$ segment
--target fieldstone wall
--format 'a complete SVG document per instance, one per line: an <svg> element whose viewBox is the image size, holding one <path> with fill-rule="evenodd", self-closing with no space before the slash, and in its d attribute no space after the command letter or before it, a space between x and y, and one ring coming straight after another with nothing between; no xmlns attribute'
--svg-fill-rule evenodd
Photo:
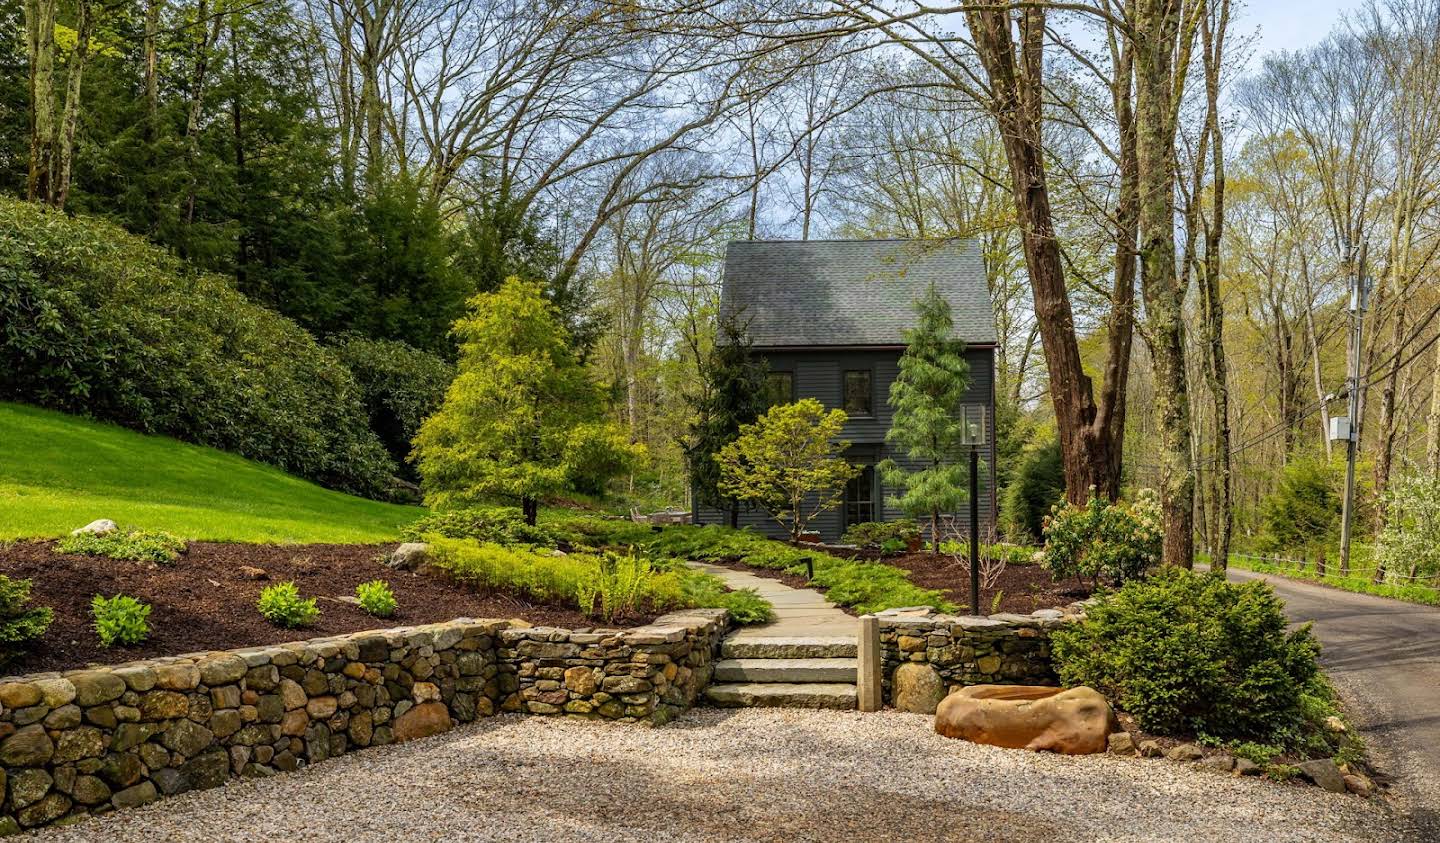
<svg viewBox="0 0 1440 843"><path fill-rule="evenodd" d="M934 675L924 671L908 671L900 693L909 694L912 685L923 683L934 687L919 694L922 698L933 692L942 695L961 686L981 684L1057 684L1051 658L1049 631L1078 617L1078 607L1066 610L1046 609L1028 615L1000 614L984 617L940 615L927 608L889 610L878 614L884 701L907 709L896 700L896 672L904 664L921 664L934 668Z"/></svg>
<svg viewBox="0 0 1440 843"><path fill-rule="evenodd" d="M499 657L502 667L502 685L507 692L502 709L542 715L573 715L662 724L691 706L710 679L713 662L727 624L724 609L697 609L663 616L650 625L628 630L575 631L547 628L509 629L501 632Z"/></svg>
<svg viewBox="0 0 1440 843"><path fill-rule="evenodd" d="M261 777L315 763L354 749L425 737L504 709L660 723L689 705L708 679L710 662L727 620L722 609L662 617L650 626L619 632L511 628L511 622L470 619L223 652L193 654L86 670L0 678L0 835L143 804L163 796L220 785L234 776Z"/></svg>

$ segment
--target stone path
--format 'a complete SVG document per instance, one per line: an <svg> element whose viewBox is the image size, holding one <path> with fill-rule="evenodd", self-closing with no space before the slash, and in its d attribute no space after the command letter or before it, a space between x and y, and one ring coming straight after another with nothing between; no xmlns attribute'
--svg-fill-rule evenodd
<svg viewBox="0 0 1440 843"><path fill-rule="evenodd" d="M715 664L714 682L706 688L706 699L716 705L731 707L773 707L851 709L856 708L856 661L858 622L813 590L793 588L777 580L713 565L694 563L695 567L719 577L732 589L752 588L773 605L775 618L767 624L742 628L728 635L722 643L722 659Z"/></svg>
<svg viewBox="0 0 1440 843"><path fill-rule="evenodd" d="M778 580L759 576L746 572L703 563L691 563L693 567L719 577L731 589L753 588L775 608L775 620L768 624L743 628L731 635L727 640L744 642L753 639L835 637L855 639L858 621L825 599L818 591L793 588Z"/></svg>

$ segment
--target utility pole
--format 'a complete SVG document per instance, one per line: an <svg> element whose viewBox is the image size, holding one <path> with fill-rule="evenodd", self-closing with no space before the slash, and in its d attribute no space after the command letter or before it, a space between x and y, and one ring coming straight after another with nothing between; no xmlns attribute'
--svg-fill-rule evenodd
<svg viewBox="0 0 1440 843"><path fill-rule="evenodd" d="M1340 561L1341 576L1349 576L1350 553L1355 491L1355 469L1359 440L1360 423L1361 361L1364 315L1368 305L1368 287L1365 276L1368 244L1362 244L1359 259L1355 266L1350 302L1351 332L1349 371L1347 379L1348 409L1345 430L1332 432L1331 439L1342 438L1346 439L1346 474L1342 510ZM1336 436L1334 432L1344 432L1344 437Z"/></svg>

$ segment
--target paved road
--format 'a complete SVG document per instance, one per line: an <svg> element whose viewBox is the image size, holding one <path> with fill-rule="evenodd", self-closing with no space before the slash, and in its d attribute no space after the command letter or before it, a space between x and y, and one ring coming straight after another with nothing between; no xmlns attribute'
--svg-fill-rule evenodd
<svg viewBox="0 0 1440 843"><path fill-rule="evenodd" d="M1351 706L1351 710L1383 769L1398 779L1393 789L1418 826L1417 840L1440 841L1440 609L1347 592L1307 583L1232 569L1232 580L1265 579L1286 602L1289 615L1296 621L1311 621L1323 648L1322 663Z"/></svg>

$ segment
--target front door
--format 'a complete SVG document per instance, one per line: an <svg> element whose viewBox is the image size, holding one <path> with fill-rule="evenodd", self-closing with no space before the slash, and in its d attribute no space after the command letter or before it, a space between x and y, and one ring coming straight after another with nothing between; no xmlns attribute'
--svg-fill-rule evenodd
<svg viewBox="0 0 1440 843"><path fill-rule="evenodd" d="M857 476L851 479L847 484L844 497L844 526L847 529L855 524L876 521L874 497L875 486L873 465L865 465Z"/></svg>

